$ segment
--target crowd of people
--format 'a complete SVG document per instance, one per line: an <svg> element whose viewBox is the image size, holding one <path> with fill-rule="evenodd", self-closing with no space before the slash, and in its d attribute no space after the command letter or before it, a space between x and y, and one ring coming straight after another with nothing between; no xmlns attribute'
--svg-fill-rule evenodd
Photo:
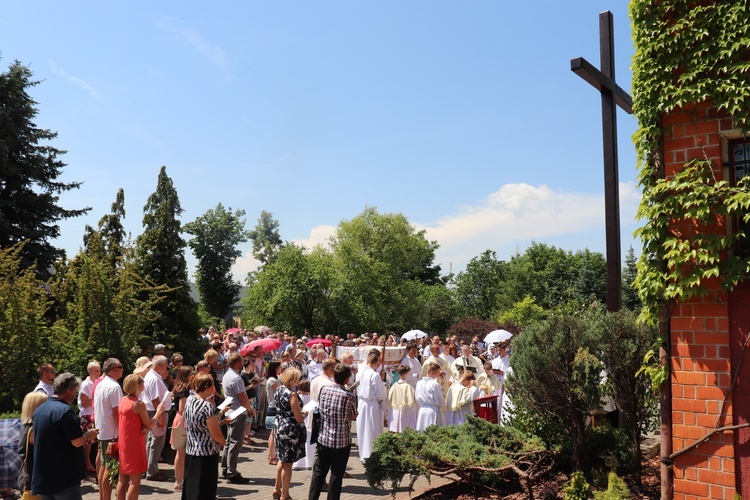
<svg viewBox="0 0 750 500"><path fill-rule="evenodd" d="M252 444L257 429L268 428L268 464L277 467L273 498L289 500L292 470L313 469L307 498L316 499L326 490L329 499L339 498L351 449L351 422L356 422L359 456L363 463L371 456L375 439L384 432L400 432L409 427L420 431L431 425L460 425L473 410L472 402L480 396L499 396L501 409L510 405L503 382L510 370L507 342L485 347L478 339L460 346L456 337L409 340L372 334L311 340L307 334L298 339L287 332L233 330L223 333L210 329L200 334L207 347L202 358L189 366L178 352L167 358L164 346L156 345L152 357L142 356L128 371L117 358L89 362L84 381L69 372L57 374L51 364L40 365L38 385L24 398L22 413L23 435L19 449L27 464L21 488L49 498L69 499L81 498L80 483L86 470L96 474L101 499L137 500L141 481L171 481L158 466L167 443L174 451L174 489L185 499L215 499L220 476L230 484L248 484L237 468L244 444ZM385 362L386 353L392 358L392 350L407 353L401 360ZM319 414L319 432L311 442L315 412ZM247 345L260 339L274 339L259 345ZM113 491L111 475L117 474L117 488ZM71 405L77 398L78 415Z"/></svg>

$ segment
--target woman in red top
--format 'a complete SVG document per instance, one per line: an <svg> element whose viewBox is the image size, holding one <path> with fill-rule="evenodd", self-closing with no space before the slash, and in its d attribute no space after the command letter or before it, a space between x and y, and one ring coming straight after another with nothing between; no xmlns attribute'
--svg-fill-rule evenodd
<svg viewBox="0 0 750 500"><path fill-rule="evenodd" d="M145 440L144 436L159 419L164 411L163 402L159 404L154 417L149 419L145 404L137 398L144 388L144 380L138 374L132 374L127 376L123 382L123 390L126 394L121 400L118 407L119 419L119 480L117 488L117 500L133 500L138 499L141 476L148 468Z"/></svg>

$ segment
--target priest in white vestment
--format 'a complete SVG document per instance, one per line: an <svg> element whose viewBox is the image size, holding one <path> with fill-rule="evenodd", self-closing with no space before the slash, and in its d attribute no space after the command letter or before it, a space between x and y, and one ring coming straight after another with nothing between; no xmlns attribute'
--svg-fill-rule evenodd
<svg viewBox="0 0 750 500"><path fill-rule="evenodd" d="M383 409L385 400L387 396L385 385L380 376L381 359L379 352L371 352L367 358L367 363L358 375L360 384L357 390L358 400L358 416L356 421L357 437L360 459L364 462L372 453L374 440L384 431L384 423Z"/></svg>

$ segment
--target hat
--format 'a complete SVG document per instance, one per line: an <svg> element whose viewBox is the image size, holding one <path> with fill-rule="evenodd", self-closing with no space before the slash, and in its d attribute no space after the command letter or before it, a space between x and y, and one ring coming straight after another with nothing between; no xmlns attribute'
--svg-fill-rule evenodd
<svg viewBox="0 0 750 500"><path fill-rule="evenodd" d="M152 367L153 363L148 357L144 356L138 358L135 364L135 368L133 372L134 373L140 376L142 376Z"/></svg>

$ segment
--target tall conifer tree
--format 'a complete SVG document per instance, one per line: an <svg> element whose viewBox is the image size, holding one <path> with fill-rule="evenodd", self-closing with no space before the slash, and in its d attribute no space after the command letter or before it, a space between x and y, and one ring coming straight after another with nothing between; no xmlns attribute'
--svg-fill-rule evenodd
<svg viewBox="0 0 750 500"><path fill-rule="evenodd" d="M33 120L38 113L37 104L29 95L28 90L40 82L32 80L32 72L16 60L5 73L0 73L0 248L9 248L16 243L28 240L22 251L21 264L23 268L36 264L39 275L46 278L53 263L64 255L64 251L54 246L49 242L60 234L58 221L84 214L90 209L67 210L58 205L59 194L80 187L80 182L61 183L58 179L66 165L58 158L66 152L49 145L48 142L56 138L58 133L37 127Z"/></svg>
<svg viewBox="0 0 750 500"><path fill-rule="evenodd" d="M156 285L167 285L171 290L167 295L166 299L156 306L160 317L144 333L151 336L157 342L173 345L176 350L190 352L197 348L197 332L199 325L196 303L191 299L185 256L186 243L182 237L181 221L177 218L183 213L176 190L171 179L166 172L166 167L162 166L158 178L156 190L148 199L144 207L143 232L136 240L136 260L140 275L146 278Z"/></svg>

